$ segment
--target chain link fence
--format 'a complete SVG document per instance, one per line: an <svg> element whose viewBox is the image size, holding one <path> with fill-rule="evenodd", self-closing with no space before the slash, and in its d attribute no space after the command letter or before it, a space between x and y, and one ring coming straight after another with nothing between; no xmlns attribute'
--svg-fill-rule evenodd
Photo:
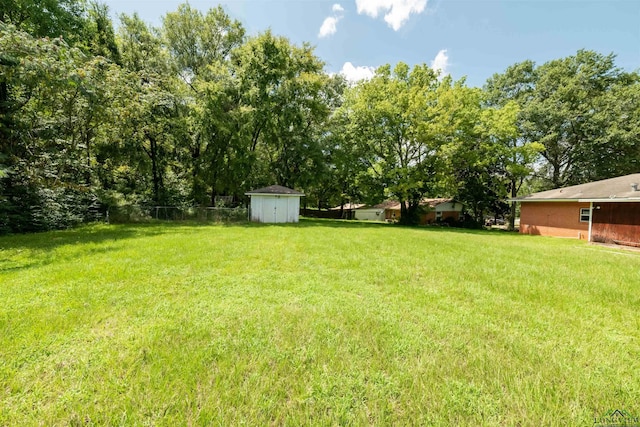
<svg viewBox="0 0 640 427"><path fill-rule="evenodd" d="M166 221L186 221L219 222L225 223L234 222L243 222L248 220L248 209L240 207L235 208L215 207L194 207L160 206L125 205L109 207L106 213L106 221L113 223L120 223L141 222L153 220Z"/></svg>

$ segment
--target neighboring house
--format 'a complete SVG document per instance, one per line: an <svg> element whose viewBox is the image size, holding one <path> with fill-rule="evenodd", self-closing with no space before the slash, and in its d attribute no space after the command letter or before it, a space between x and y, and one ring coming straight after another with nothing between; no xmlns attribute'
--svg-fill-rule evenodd
<svg viewBox="0 0 640 427"><path fill-rule="evenodd" d="M425 213L420 214L420 224L430 224L443 221L451 220L458 221L460 217L462 209L462 204L451 199L447 198L435 198L431 199L423 199L419 204L425 209ZM387 221L398 221L401 216L401 204L397 201L390 200L374 206L356 209L355 214L356 219L363 219Z"/></svg>
<svg viewBox="0 0 640 427"><path fill-rule="evenodd" d="M329 213L328 217L338 219L355 219L355 213L357 209L365 207L365 204L360 204L348 202L343 205L334 207L329 209L330 215Z"/></svg>
<svg viewBox="0 0 640 427"><path fill-rule="evenodd" d="M460 220L462 209L462 204L451 199L443 198L437 198L433 199L424 199L422 203L429 208L426 213L422 214L420 222L422 224L430 224L435 222L458 221Z"/></svg>
<svg viewBox="0 0 640 427"><path fill-rule="evenodd" d="M381 221L385 221L387 217L386 214L387 204L392 205L398 202L387 202L372 206L362 206L354 210L354 218L357 220L366 220Z"/></svg>
<svg viewBox="0 0 640 427"><path fill-rule="evenodd" d="M250 215L251 221L266 223L294 223L299 221L300 199L304 194L295 190L285 187L276 185L250 191L244 194L250 196L251 201L250 208Z"/></svg>
<svg viewBox="0 0 640 427"><path fill-rule="evenodd" d="M536 193L512 200L521 202L520 233L527 234L578 238L594 242L615 243L640 247L640 173L625 176L557 189Z"/></svg>

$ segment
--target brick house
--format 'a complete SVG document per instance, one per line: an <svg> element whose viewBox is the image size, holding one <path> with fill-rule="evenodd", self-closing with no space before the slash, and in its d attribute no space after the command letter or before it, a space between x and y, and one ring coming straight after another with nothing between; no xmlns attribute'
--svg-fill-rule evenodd
<svg viewBox="0 0 640 427"><path fill-rule="evenodd" d="M424 212L420 214L419 224L423 225L436 223L448 220L458 221L461 215L462 207L461 203L449 198L425 198L419 203ZM356 219L373 219L394 222L399 220L401 216L401 207L399 202L394 200L389 200L372 207L362 207L356 210Z"/></svg>
<svg viewBox="0 0 640 427"><path fill-rule="evenodd" d="M640 246L640 173L531 194L514 200L521 203L520 233L524 234L567 237L582 239L592 242L612 243L635 246Z"/></svg>

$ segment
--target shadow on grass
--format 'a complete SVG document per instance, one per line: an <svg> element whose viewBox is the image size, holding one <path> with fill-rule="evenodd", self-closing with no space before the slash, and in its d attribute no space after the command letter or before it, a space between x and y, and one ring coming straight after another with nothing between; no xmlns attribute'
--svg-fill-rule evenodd
<svg viewBox="0 0 640 427"><path fill-rule="evenodd" d="M154 224L141 224L113 225L91 224L69 229L34 233L9 235L0 237L0 248L5 249L23 249L52 250L60 246L76 244L94 243L98 243L109 240L115 241L132 238L161 234L164 225Z"/></svg>
<svg viewBox="0 0 640 427"><path fill-rule="evenodd" d="M431 226L404 226L405 228L417 230L423 230L431 232L446 233L469 234L477 235L496 236L502 236L506 237L511 236L516 236L520 234L516 231L512 231L492 229L490 230L484 229L470 229L453 227Z"/></svg>
<svg viewBox="0 0 640 427"><path fill-rule="evenodd" d="M256 224L264 226L279 226L286 227L290 226L299 227L319 227L342 228L377 228L398 229L417 231L440 233L450 233L479 235L502 236L514 236L519 234L515 231L478 229L470 229L433 225L427 225L413 226L397 224L392 224L380 222L357 221L351 220L321 219L311 219L303 218L296 224Z"/></svg>
<svg viewBox="0 0 640 427"><path fill-rule="evenodd" d="M76 244L94 243L132 239L176 232L184 233L190 230L195 232L202 228L213 227L236 228L264 228L271 227L294 228L314 228L321 227L339 229L404 229L409 230L442 233L454 233L484 235L496 235L513 236L519 233L500 230L470 229L436 226L410 226L380 222L366 221L310 218L301 218L298 223L273 224L274 223L236 222L171 221L156 221L120 224L89 224L70 229L37 233L0 236L0 249L11 249L52 250L60 246Z"/></svg>
<svg viewBox="0 0 640 427"><path fill-rule="evenodd" d="M101 244L107 242L119 243L126 240L162 234L166 228L165 224L106 225L101 224L90 224L71 229L25 234L17 234L0 237L0 272L23 270L50 264L57 259L55 251L59 247L71 245ZM121 245L112 245L100 247L86 247L76 252L74 257L84 256L91 254L106 253L116 249Z"/></svg>
<svg viewBox="0 0 640 427"><path fill-rule="evenodd" d="M515 232L464 229L449 227L427 226L407 226L377 222L308 218L303 218L296 224L268 224L245 222L222 223L191 221L159 221L125 224L95 224L85 225L72 229L29 234L12 235L0 237L0 272L22 270L55 262L55 250L60 246L95 244L111 242L115 244L102 247L87 247L76 252L74 257L84 256L88 254L106 253L118 249L122 241L164 234L198 232L205 227L254 228L266 228L270 227L297 228L362 229L404 229L408 231L500 236L515 236Z"/></svg>

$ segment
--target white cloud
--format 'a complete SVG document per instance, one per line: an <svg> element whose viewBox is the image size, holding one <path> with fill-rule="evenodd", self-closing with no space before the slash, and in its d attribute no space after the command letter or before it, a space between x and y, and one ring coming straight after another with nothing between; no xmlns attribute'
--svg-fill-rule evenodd
<svg viewBox="0 0 640 427"><path fill-rule="evenodd" d="M340 18L334 17L327 17L323 22L319 31L318 37L323 38L335 34L337 31L337 23Z"/></svg>
<svg viewBox="0 0 640 427"><path fill-rule="evenodd" d="M367 66L355 66L350 62L346 62L343 66L340 72L346 79L349 83L354 83L360 80L367 80L373 77L375 73L375 68Z"/></svg>
<svg viewBox="0 0 640 427"><path fill-rule="evenodd" d="M406 22L409 18L411 14L421 14L425 9L427 4L427 0L356 0L357 10L358 14L365 14L373 18L377 18L379 13L385 13L384 20L393 30L398 31Z"/></svg>
<svg viewBox="0 0 640 427"><path fill-rule="evenodd" d="M337 31L337 24L342 18L342 12L344 12L344 8L339 4L335 3L332 7L332 10L335 14L326 18L323 22L319 31L318 36L319 38L323 38L335 34Z"/></svg>
<svg viewBox="0 0 640 427"><path fill-rule="evenodd" d="M449 58L447 54L447 49L442 49L437 53L436 57L432 60L430 65L432 69L440 72L441 77L450 74L448 73L449 63Z"/></svg>

